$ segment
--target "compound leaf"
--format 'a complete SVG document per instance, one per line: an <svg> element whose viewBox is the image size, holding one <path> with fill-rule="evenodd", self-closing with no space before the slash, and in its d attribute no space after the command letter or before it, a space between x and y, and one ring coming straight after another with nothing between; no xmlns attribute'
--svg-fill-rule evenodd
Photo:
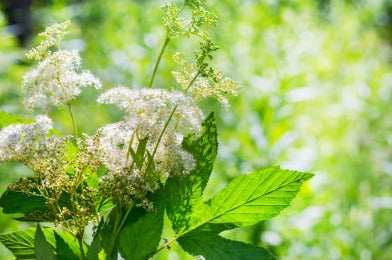
<svg viewBox="0 0 392 260"><path fill-rule="evenodd" d="M177 232L186 228L188 224L190 215L192 214L193 208L200 200L213 168L213 164L217 153L217 132L214 115L212 112L203 122L203 130L200 137L196 138L193 134L183 139L183 148L193 155L193 156L196 161L196 166L194 170L185 176L177 176L169 177L165 184L166 209L167 214L172 223L173 229Z"/></svg>

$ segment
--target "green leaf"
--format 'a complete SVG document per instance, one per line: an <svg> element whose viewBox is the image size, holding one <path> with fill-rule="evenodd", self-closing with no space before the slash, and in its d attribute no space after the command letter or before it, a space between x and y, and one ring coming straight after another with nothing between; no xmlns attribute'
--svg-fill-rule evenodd
<svg viewBox="0 0 392 260"><path fill-rule="evenodd" d="M75 237L70 234L71 233L56 231L58 230L54 230L54 235L56 247L55 251L58 259L79 259L81 256L79 245Z"/></svg>
<svg viewBox="0 0 392 260"><path fill-rule="evenodd" d="M88 176L85 181L85 184L89 187L95 188L99 188L100 183L99 182L99 178L97 173L95 172L91 172L91 170L92 169L89 168L85 169L84 174L86 176Z"/></svg>
<svg viewBox="0 0 392 260"><path fill-rule="evenodd" d="M48 213L48 210L45 204L46 199L40 196L35 196L24 193L25 192L14 191L8 188L2 195L0 198L0 205L3 209L3 213L8 214L13 214L20 213L24 215L21 217L15 218L16 220L25 221L33 221L37 222L52 221L55 219L55 215L45 214L30 214L33 213ZM59 199L60 207L64 207L71 208L72 204L70 198L70 194L63 192ZM37 192L37 189L31 189L31 192Z"/></svg>
<svg viewBox="0 0 392 260"><path fill-rule="evenodd" d="M8 234L0 235L0 242L4 244L14 255L18 259L36 259L34 238L36 233L36 228L29 228L25 230L18 232ZM80 253L78 243L76 239L70 233L63 231L59 230L55 230L48 228L43 228L42 230L48 242L54 249L59 259L76 259L80 258ZM65 254L66 249L68 251Z"/></svg>
<svg viewBox="0 0 392 260"><path fill-rule="evenodd" d="M0 198L0 205L3 209L3 213L7 214L11 214L20 213L27 214L32 213L38 211L45 211L45 201L46 201L43 197L37 196L31 196L21 192L18 192L7 189Z"/></svg>
<svg viewBox="0 0 392 260"><path fill-rule="evenodd" d="M144 155L145 157L146 148L148 140L148 137L144 137L146 138L140 139L138 144L137 151L135 152L130 144L129 148L129 152L131 155L136 164L136 165L140 170L143 166L143 164L145 159Z"/></svg>
<svg viewBox="0 0 392 260"><path fill-rule="evenodd" d="M96 211L99 212L103 212L113 208L115 206L115 202L113 200L109 199L105 199L103 200L99 203L96 206Z"/></svg>
<svg viewBox="0 0 392 260"><path fill-rule="evenodd" d="M21 259L35 259L34 238L35 232L35 228L30 228L21 232L17 232L8 234L0 235L0 242L12 252L16 258Z"/></svg>
<svg viewBox="0 0 392 260"><path fill-rule="evenodd" d="M109 214L106 220L102 219L97 229L96 233L90 246L87 253L87 259L95 260L96 259L104 259L111 256L107 256L107 252L111 242L112 242L112 237L118 224L121 219L122 215L118 207L114 207ZM115 251L117 250L112 250Z"/></svg>
<svg viewBox="0 0 392 260"><path fill-rule="evenodd" d="M106 259L106 254L104 254L104 251L103 247L104 239L103 228L105 224L105 220L106 219L102 218L101 222L100 222L95 235L92 242L89 247L87 254L87 259L91 260L96 259Z"/></svg>
<svg viewBox="0 0 392 260"><path fill-rule="evenodd" d="M104 165L103 165L99 166L99 167L96 172L99 178L100 178L105 175L107 174L108 170Z"/></svg>
<svg viewBox="0 0 392 260"><path fill-rule="evenodd" d="M72 142L74 141L67 141L66 148L66 150L64 154L65 159L69 161L77 161L78 157L78 152L79 154L78 147Z"/></svg>
<svg viewBox="0 0 392 260"><path fill-rule="evenodd" d="M173 228L176 232L187 229L188 222L194 206L201 200L201 197L206 186L212 170L214 161L217 153L217 130L216 128L214 114L212 113L203 121L203 130L199 138L196 138L193 134L183 139L183 148L192 154L196 161L196 167L191 173L185 176L176 176L168 178L165 185L166 209L167 214L172 223Z"/></svg>
<svg viewBox="0 0 392 260"><path fill-rule="evenodd" d="M1 129L8 126L8 125L15 124L26 124L33 123L36 122L32 119L26 119L22 117L17 116L7 113L3 111L0 111L0 129Z"/></svg>
<svg viewBox="0 0 392 260"><path fill-rule="evenodd" d="M279 167L272 167L247 175L243 175L235 179L225 188L208 201L200 204L196 207L190 224L187 230L183 230L184 233L206 224L230 224L237 227L251 225L263 220L271 218L279 214L283 209L287 207L298 192L303 182L314 176L312 174L280 169Z"/></svg>
<svg viewBox="0 0 392 260"><path fill-rule="evenodd" d="M57 259L53 252L53 250L51 246L47 241L43 232L39 224L37 224L36 232L35 233L34 240L36 259L39 260L53 260Z"/></svg>
<svg viewBox="0 0 392 260"><path fill-rule="evenodd" d="M208 260L224 260L228 259L251 260L272 260L277 258L266 249L242 242L226 239L211 232L200 232L191 232L177 240L184 250L196 257Z"/></svg>
<svg viewBox="0 0 392 260"><path fill-rule="evenodd" d="M124 259L129 259L138 260L147 259L149 255L158 247L161 237L163 227L164 207L164 199L162 189L155 193L150 200L153 202L155 209L155 213L147 213L143 209L137 208L132 212L131 210L130 216L131 218L119 234L117 244L117 246L121 255Z"/></svg>

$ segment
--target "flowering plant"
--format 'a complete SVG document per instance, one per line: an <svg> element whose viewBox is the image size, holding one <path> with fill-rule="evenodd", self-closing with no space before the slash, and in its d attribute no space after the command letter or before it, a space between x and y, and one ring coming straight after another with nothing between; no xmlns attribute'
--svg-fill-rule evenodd
<svg viewBox="0 0 392 260"><path fill-rule="evenodd" d="M1 235L0 240L17 258L62 259L146 259L154 256L177 241L184 250L203 259L275 259L273 255L265 249L238 241L228 240L218 234L225 230L250 225L275 216L290 203L304 181L310 178L311 174L285 170L275 167L265 169L236 178L225 188L207 201L201 199L210 176L218 147L214 114L205 117L197 104L198 100L207 97L215 97L223 106L228 106L228 96L237 94L241 86L208 64L217 48L208 37L203 28L216 22L216 16L207 9L204 0L185 0L181 8L173 2L164 6L164 23L167 35L154 68L149 87L142 89L131 89L123 86L110 89L98 98L98 104L115 105L126 113L122 120L99 128L93 136L85 134L79 135L74 119L72 104L84 87L102 88L99 79L87 71L81 71L81 60L77 51L61 50L61 41L68 32L70 21L48 27L41 35L44 39L26 55L38 62L38 66L26 74L23 84L26 108L33 113L37 109L43 113L31 120L0 112L0 161L18 161L29 167L34 174L10 185L0 199L0 205L6 214L20 214L17 220L51 224L44 228L39 225L19 232ZM179 37L193 35L201 39L200 49L196 54L196 65L186 62L179 52L173 57L183 70L171 73L180 85L183 91L174 91L152 88L161 59L168 43ZM51 119L46 115L53 107L68 108L73 126L73 135L64 135L54 128ZM161 242L165 211L176 234L170 241ZM190 9L192 16L188 22L180 16L184 8ZM89 233L91 242L87 243L85 239ZM87 233L89 227L93 232Z"/></svg>

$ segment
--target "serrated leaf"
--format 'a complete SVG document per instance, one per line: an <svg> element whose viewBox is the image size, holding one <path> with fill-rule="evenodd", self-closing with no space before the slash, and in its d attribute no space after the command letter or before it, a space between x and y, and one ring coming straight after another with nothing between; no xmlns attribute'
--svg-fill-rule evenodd
<svg viewBox="0 0 392 260"><path fill-rule="evenodd" d="M35 259L34 240L35 228L29 228L24 231L0 235L0 242L12 252L16 258L21 259Z"/></svg>
<svg viewBox="0 0 392 260"><path fill-rule="evenodd" d="M34 239L36 231L36 228L29 228L23 231L0 235L0 242L4 244L14 255L18 259L36 259L35 250ZM54 249L59 259L75 259L80 258L80 252L77 240L73 236L67 232L59 230L55 230L48 228L43 228L42 231L45 235L47 241ZM65 249L63 243L66 243L68 252L67 251L67 256L73 255L77 258L68 258L62 253Z"/></svg>
<svg viewBox="0 0 392 260"><path fill-rule="evenodd" d="M186 229L194 207L201 199L204 190L206 186L212 170L214 161L217 153L217 130L216 128L214 114L212 113L203 121L203 130L198 139L193 134L183 139L183 148L192 154L196 162L196 167L192 172L185 176L175 176L168 178L165 185L166 209L167 214L172 223L173 229L177 232Z"/></svg>
<svg viewBox="0 0 392 260"><path fill-rule="evenodd" d="M13 115L5 112L4 111L0 111L0 129L1 129L10 125L15 124L26 124L33 123L36 122L32 119L28 119L18 116Z"/></svg>
<svg viewBox="0 0 392 260"><path fill-rule="evenodd" d="M38 211L45 211L45 201L46 201L43 197L35 196L31 196L21 192L18 192L7 189L0 198L0 205L3 209L3 213L10 214L18 213L27 214L32 213Z"/></svg>
<svg viewBox="0 0 392 260"><path fill-rule="evenodd" d="M244 175L236 178L225 188L208 201L200 204L196 207L190 224L187 230L181 230L184 233L206 224L231 224L238 227L251 225L278 215L281 211L289 205L291 201L297 193L303 182L313 176L312 174L280 169L279 166L262 170L248 175Z"/></svg>
<svg viewBox="0 0 392 260"><path fill-rule="evenodd" d="M45 236L39 224L38 223L36 230L34 238L34 243L36 258L38 260L55 260L57 259L53 252L53 250L51 246L47 241Z"/></svg>
<svg viewBox="0 0 392 260"><path fill-rule="evenodd" d="M158 247L161 237L163 227L164 207L162 190L160 190L150 199L154 204L155 212L151 213L147 213L143 210L139 208L130 213L130 219L119 234L117 243L117 247L121 255L124 259L142 260L147 259L149 255Z"/></svg>
<svg viewBox="0 0 392 260"><path fill-rule="evenodd" d="M80 258L80 249L78 246L78 242L75 240L77 239L68 233L56 231L53 232L55 240L56 246L55 252L58 259L76 259Z"/></svg>
<svg viewBox="0 0 392 260"><path fill-rule="evenodd" d="M109 251L110 244L112 240L112 236L114 233L117 225L121 219L122 214L117 207L114 207L109 214L106 220L102 219L97 229L96 233L90 246L87 253L87 259L95 260L98 259L106 259L106 257L112 257L108 256L106 252Z"/></svg>
<svg viewBox="0 0 392 260"><path fill-rule="evenodd" d="M249 244L237 241L227 239L210 232L200 232L191 232L177 240L183 249L195 257L207 260L224 260L228 259L249 260L272 260L277 258L268 251L269 250Z"/></svg>

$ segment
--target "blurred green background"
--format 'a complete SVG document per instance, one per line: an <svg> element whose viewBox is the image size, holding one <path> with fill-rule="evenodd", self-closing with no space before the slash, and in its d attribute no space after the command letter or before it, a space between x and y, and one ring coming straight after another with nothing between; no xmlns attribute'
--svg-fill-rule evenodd
<svg viewBox="0 0 392 260"><path fill-rule="evenodd" d="M211 36L220 48L215 63L223 72L243 85L242 95L231 100L231 109L221 109L218 104L211 102L203 105L205 112L217 111L220 147L219 153L207 194L213 194L238 175L269 165L280 165L284 168L315 172L316 176L305 186L290 208L274 219L251 227L227 232L225 236L267 247L282 259L392 259L392 1L386 0L275 0L211 0L207 3L219 16L220 22L211 31ZM79 48L84 59L83 65L101 78L106 89L119 84L131 87L141 87L147 84L165 34L161 21L161 1L145 0L46 0L24 0L18 1L0 0L0 109L23 116L29 116L22 106L21 83L25 72L33 66L24 56L26 49L38 43L37 33L49 25L69 19L73 21L72 32L64 42L64 48ZM97 106L95 100L99 93L86 90L78 100L75 109L79 130L92 134L99 127L122 117L116 109ZM190 60L197 45L195 39L185 38L171 43L165 55L154 86L172 89L178 88L170 73L175 67L171 55L176 51L182 51ZM0 191L4 191L6 185L26 174L27 169L20 165L8 163L0 165ZM12 232L27 227L0 212L0 233ZM59 129L71 134L71 124L67 112L60 109L51 113ZM175 246L159 255L158 259L192 259L184 251ZM12 259L10 252L0 246L0 259ZM170 238L170 230L166 230L165 237Z"/></svg>

